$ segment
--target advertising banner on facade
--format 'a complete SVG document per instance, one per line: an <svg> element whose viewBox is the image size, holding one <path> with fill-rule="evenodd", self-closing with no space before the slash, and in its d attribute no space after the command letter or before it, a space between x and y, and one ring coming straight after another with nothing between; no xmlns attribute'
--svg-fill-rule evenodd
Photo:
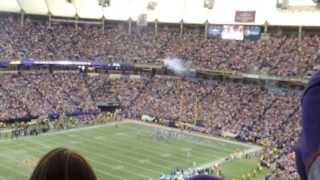
<svg viewBox="0 0 320 180"><path fill-rule="evenodd" d="M245 27L244 34L245 39L256 40L260 38L261 31L261 27L257 26L247 26L249 27Z"/></svg>
<svg viewBox="0 0 320 180"><path fill-rule="evenodd" d="M236 11L235 14L235 22L246 23L250 23L255 22L256 11Z"/></svg>
<svg viewBox="0 0 320 180"><path fill-rule="evenodd" d="M221 35L222 39L237 40L243 40L244 38L244 28L243 26L235 25L224 25L223 30Z"/></svg>
<svg viewBox="0 0 320 180"><path fill-rule="evenodd" d="M208 28L208 36L211 37L220 37L223 30L223 26L219 25L209 25Z"/></svg>

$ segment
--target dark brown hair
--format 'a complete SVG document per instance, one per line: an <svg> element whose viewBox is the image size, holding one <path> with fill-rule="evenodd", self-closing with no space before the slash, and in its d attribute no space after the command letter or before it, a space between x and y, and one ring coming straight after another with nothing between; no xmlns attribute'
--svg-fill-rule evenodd
<svg viewBox="0 0 320 180"><path fill-rule="evenodd" d="M98 180L92 168L86 160L78 153L65 148L57 148L50 151L39 161L32 174L29 180Z"/></svg>

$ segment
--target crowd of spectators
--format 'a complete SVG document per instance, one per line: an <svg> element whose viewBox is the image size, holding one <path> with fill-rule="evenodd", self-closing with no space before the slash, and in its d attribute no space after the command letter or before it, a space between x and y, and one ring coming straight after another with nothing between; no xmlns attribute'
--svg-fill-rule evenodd
<svg viewBox="0 0 320 180"><path fill-rule="evenodd" d="M271 175L277 178L295 176L294 165L291 147L297 138L300 131L299 119L300 115L299 98L302 92L298 90L264 86L253 84L215 80L186 79L167 77L150 77L130 78L126 77L114 78L107 75L100 75L92 76L87 79L77 72L65 72L53 73L39 71L35 73L1 73L0 80L0 120L14 119L29 116L38 116L53 113L65 113L98 111L95 103L99 101L106 101L116 98L121 104L121 114L131 118L138 118L143 114L154 116L164 119L179 120L192 122L196 119L201 120L210 133L215 134L227 131L235 135L239 140L254 142L265 140L269 141L271 145L279 148L280 152L274 157L267 157L270 161L275 162L279 168ZM20 26L20 19L14 16L1 16L0 18L0 58L5 60L28 59L55 60L91 60L95 59L118 62L145 64L162 64L161 59L168 57L177 57L184 60L191 67L225 70L234 70L255 73L266 73L283 77L304 76L307 71L313 69L317 62L319 53L320 36L306 36L300 41L295 37L282 36L278 37L272 37L267 41L228 41L216 38L204 39L203 32L197 28L186 27L181 37L178 26L166 25L160 25L158 33L154 32L153 28L135 29L128 35L127 23L108 23L103 33L100 26L90 25L81 25L77 28L72 24L52 24L50 28L47 21L42 19L32 20L27 17L24 22L24 26Z"/></svg>
<svg viewBox="0 0 320 180"><path fill-rule="evenodd" d="M193 67L210 69L231 70L254 73L266 73L284 77L303 76L318 63L320 36L304 36L300 42L297 37L287 36L271 36L268 41L257 41L247 40L241 41L225 40L218 38L204 38L204 31L198 27L191 27L185 26L183 35L181 37L178 25L160 25L156 35L153 26L142 29L137 28L133 26L131 34L128 33L128 26L126 22L118 23L107 23L103 33L101 26L80 24L77 29L73 24L54 24L48 25L48 21L44 19L34 19L26 18L22 27L20 24L20 18L13 16L8 16L2 15L0 18L0 35L1 39L0 48L0 58L9 60L26 58L31 59L59 60L63 59L74 60L91 60L95 59L120 62L147 64L162 64L162 59L169 57L176 57L185 61L185 63Z"/></svg>
<svg viewBox="0 0 320 180"><path fill-rule="evenodd" d="M81 74L70 72L56 72L52 74L48 72L37 72L17 73L9 72L11 73L2 72L0 76L0 96L1 100L0 111L0 121L28 118L51 114L61 114L83 112L97 112L97 108L94 101L92 99L89 91L85 83L84 78Z"/></svg>
<svg viewBox="0 0 320 180"><path fill-rule="evenodd" d="M151 116L167 120L177 120L193 124L195 119L202 122L202 125L208 129L208 133L217 135L226 132L234 134L238 140L257 143L263 141L271 147L276 147L281 150L276 154L264 157L266 161L276 164L278 171L271 175L277 177L296 176L294 168L294 162L292 156L292 145L297 139L300 131L299 116L300 118L299 97L303 91L296 89L290 89L274 87L269 87L253 84L245 84L241 82L232 82L216 80L187 79L172 77L150 77L142 76L141 79L137 78L95 76L89 79L90 87L96 90L93 95L98 99L102 99L107 100L111 97L117 96L121 99L122 107L121 113L130 118L139 118L143 115ZM198 112L194 109L198 106ZM111 85L116 82L116 85Z"/></svg>
<svg viewBox="0 0 320 180"><path fill-rule="evenodd" d="M107 102L116 98L121 106L120 114L130 118L139 119L143 114L169 120L178 120L194 124L195 119L202 122L208 133L217 135L226 132L233 133L240 141L258 142L262 140L270 142L270 146L279 148L280 152L274 157L266 157L271 162L276 163L280 171L278 176L295 173L293 166L292 152L291 148L300 131L299 118L300 114L299 107L299 97L302 92L298 90L264 86L239 82L232 82L219 80L185 79L177 77L167 77L157 76L153 77L143 76L139 77L103 75L94 75L86 77L80 72L58 72L51 74L50 72L30 72L10 73L2 72L0 78L0 94L1 99L0 120L21 118L27 115L38 116L54 113L64 114L65 113L98 111L95 103L100 101Z"/></svg>

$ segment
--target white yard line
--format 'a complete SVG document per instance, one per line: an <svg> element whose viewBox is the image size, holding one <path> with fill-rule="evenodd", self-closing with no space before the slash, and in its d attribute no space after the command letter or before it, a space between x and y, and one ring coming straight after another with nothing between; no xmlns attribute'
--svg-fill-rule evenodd
<svg viewBox="0 0 320 180"><path fill-rule="evenodd" d="M189 134L195 136L227 143L248 147L249 149L244 150L237 153L230 154L227 156L218 159L209 163L204 164L195 168L196 169L201 169L211 167L214 165L218 164L219 165L227 161L227 158L231 156L232 155L236 155L241 154L242 156L248 154L250 154L258 152L262 150L262 147L256 145L243 143L230 140L227 140L222 138L210 136L195 132L183 131L183 133ZM136 124L140 124L148 126L166 129L178 132L181 132L181 130L174 128L167 127L156 124L152 124L140 121L134 120L122 120L124 121L119 121L111 122L104 124L100 125L96 125L88 127L84 127L59 131L46 133L47 134L42 134L39 136L49 136L58 134L62 134L80 131L85 130L100 128L110 126L117 124L125 124L129 123ZM99 169L97 169L97 171L103 174L110 176L112 176L118 179L125 179L121 177L111 174ZM8 142L13 141L15 140L9 139L2 139L0 142ZM28 136L24 137L18 137L24 139L27 139L32 138L35 136ZM132 174L137 175L141 177L141 175L139 175L134 172L129 172L129 174ZM101 163L91 159L91 161L96 162L94 163L102 164ZM17 172L15 172L23 176L25 176L24 174ZM102 163L103 164L110 167L110 165ZM38 151L32 148L28 148L36 151ZM94 156L98 157L95 153ZM109 158L113 160L114 159L109 157ZM6 167L1 166L5 169ZM150 169L149 171L154 171ZM40 144L42 143L37 142ZM98 144L100 143L95 142ZM9 170L13 171L12 169Z"/></svg>
<svg viewBox="0 0 320 180"><path fill-rule="evenodd" d="M221 147L209 144L200 144L201 146L205 146L212 149L226 149L223 147ZM178 132L185 135L190 135L194 136L194 135L190 133L185 131L181 132L182 131L176 131ZM131 130L135 130L137 128L133 128L127 127L126 128ZM167 146L169 147L172 145L168 144L163 144L163 146ZM190 138L184 138L186 139L182 139L184 140L188 140ZM212 150L207 150L208 152L212 152ZM189 143L195 144L195 142L191 142ZM164 128L160 126L161 127L156 127L159 128ZM170 130L172 130L171 128ZM125 136L127 136L126 134ZM208 139L207 137L206 139ZM211 138L210 140L212 140ZM205 148L204 150L206 150Z"/></svg>
<svg viewBox="0 0 320 180"><path fill-rule="evenodd" d="M41 149L45 149L42 147L51 147L47 145L49 145L56 146L50 140L46 140L45 143L42 143L38 141L33 141L33 143L37 144L43 148ZM99 172L108 176L110 176L114 177L118 179L125 179L122 177L118 176L115 174L111 174L106 171L103 170L98 168L95 168L95 170L99 171ZM114 166L107 164L103 162L98 161L87 157L88 159L89 160L97 164L99 164L105 167L106 168L114 168ZM37 148L31 148L27 148L31 151L35 152L39 154L43 154L43 152L38 150ZM131 174L135 176L141 177L145 177L147 176L142 176L134 172L132 172L126 169L126 172L128 172L128 174ZM99 155L99 156L92 152L89 152L93 155L98 159L98 158L102 158L105 156Z"/></svg>
<svg viewBox="0 0 320 180"><path fill-rule="evenodd" d="M184 131L185 133L204 138L211 139L227 143L243 146L250 148L236 153L230 154L229 155L218 159L209 163L204 164L195 168L196 169L202 169L211 167L215 165L220 165L227 161L227 157L228 158L233 155L234 156L241 154L241 156L248 155L246 154L251 154L262 151L263 149L262 147L257 145L245 143L238 142L221 138L217 137L210 136L195 132L188 132ZM153 124L140 121L132 120L131 120L128 122L134 123L141 124L154 127L162 128L179 132L181 132L181 130L173 128L162 126L157 124Z"/></svg>
<svg viewBox="0 0 320 180"><path fill-rule="evenodd" d="M41 136L49 136L59 134L64 134L74 132L86 130L100 128L110 126L117 124L125 124L129 122L129 120L122 120L124 121L119 121L104 123L106 124L95 125L87 127L74 128L74 129L59 130L54 132L45 133L38 135ZM21 136L17 138L20 139L27 139L37 137L35 136ZM3 142L14 141L15 139L16 138L10 139L11 138L7 139L0 139L0 143Z"/></svg>
<svg viewBox="0 0 320 180"><path fill-rule="evenodd" d="M98 141L92 141L92 139L88 139L87 137L81 137L84 138L85 138L86 141L88 141L92 143L94 143L98 145L104 146L106 144L101 143ZM46 144L40 143L37 141L31 141L33 142L42 146L42 147L46 147L50 148L51 147ZM151 161L150 163L159 168L166 168L166 167L159 164L156 164ZM56 132L48 133L48 135L51 134L51 135L64 133L66 132L62 131L60 132ZM133 160L137 160L136 159L129 157L131 156L123 155L124 156L129 159ZM74 130L82 130L86 128L80 128L78 129L71 129ZM122 148L121 152L122 151L130 152L132 150L123 150ZM114 148L116 147L111 147L117 151L118 150L120 151L120 149ZM155 157L154 159L160 160L160 158ZM85 129L90 129L93 127L88 127ZM14 142L16 140L7 139ZM45 140L43 141L48 142L50 142L51 141ZM145 168L140 166L139 168L141 169ZM91 147L89 148L95 149L97 149L93 147ZM23 143L20 143L16 145L20 145L19 146ZM72 130L65 130L69 132ZM27 137L20 137L23 138L29 138ZM76 135L75 136L79 137L81 136ZM116 160L112 158L111 158L111 160ZM52 143L48 143L48 144L52 144L53 145ZM98 128L98 125L97 127L94 128ZM115 124L114 122L113 124ZM108 125L110 125L109 123ZM18 139L20 139L19 137ZM145 151L147 151L146 149ZM125 154L127 154L126 152ZM135 166L137 166L136 164Z"/></svg>
<svg viewBox="0 0 320 180"><path fill-rule="evenodd" d="M209 163L204 164L199 166L193 169L203 169L212 167L215 165L220 165L227 161L227 157L228 158L233 155L234 156L241 154L241 157L247 154L251 154L262 151L263 149L262 147L257 145L244 143L234 141L216 137L210 136L195 132L185 132L188 134L192 134L192 135L204 138L211 139L219 141L237 145L249 147L247 148L250 148L236 153L230 154L229 155L218 159ZM130 122L141 124L149 126L162 128L175 131L181 132L181 130L173 128L162 126L157 124L153 124L140 121L131 120Z"/></svg>
<svg viewBox="0 0 320 180"><path fill-rule="evenodd" d="M48 136L58 134L62 134L79 131L85 130L92 129L100 128L110 126L117 124L125 124L129 123L142 124L148 126L162 128L178 132L181 132L181 130L179 129L163 126L161 125L148 123L136 120L134 120L126 119L126 120L111 122L107 122L109 123L99 125L95 125L88 127L83 127L72 129L63 130L59 131L40 134L40 136ZM208 139L218 140L219 141L242 146L251 147L249 148L256 147L261 147L253 144L251 144L238 142L221 138L203 134L195 132L183 131L184 133L189 134L200 137ZM1 139L0 142L12 141L12 139ZM32 138L35 136L23 136L21 137L18 138Z"/></svg>
<svg viewBox="0 0 320 180"><path fill-rule="evenodd" d="M203 135L205 134L195 132L183 131L185 133L200 137L208 139L218 140L219 141L228 143L237 145L249 147L251 148L256 147L260 147L260 146L248 143L237 142L235 141L229 140L222 138L212 136L208 135ZM148 123L140 121L134 120L126 120L126 122L133 123L141 124L149 126L162 128L179 132L181 132L181 130L179 129L163 126L161 125Z"/></svg>
<svg viewBox="0 0 320 180"><path fill-rule="evenodd" d="M216 165L218 165L218 166L226 162L227 162L227 158L231 157L233 154L233 156L237 156L237 155L241 154L241 157L245 155L254 153L259 152L264 148L261 147L251 147L253 148L249 149L236 153L230 154L229 155L218 159L209 163L204 164L196 167L194 168L190 168L193 169L188 173L192 173L192 170L196 170L200 170L213 167Z"/></svg>
<svg viewBox="0 0 320 180"><path fill-rule="evenodd" d="M104 156L100 154L94 153L99 151L98 150L95 146L92 146L89 148L93 150L91 151L84 151L83 149L80 151L83 151L94 156L98 159L103 159L107 160L108 159L114 161L116 161L120 163L130 167L131 166L144 171L145 167L139 166L136 164L134 165L118 159L112 158L112 156ZM56 145L52 142L56 142L55 141L49 139L43 140L41 141L47 143L42 143L38 141L31 141L41 146L42 147L51 147L47 144L54 146L53 147ZM87 137L86 137L75 135L76 138L84 140L97 144L99 146L104 146L105 144L98 141L93 141ZM108 168L113 168L114 166L98 161L91 159L90 160L94 162L95 162L104 166L108 166ZM136 176L141 177L147 178L147 175L143 176L134 172L130 171L127 168L126 172L128 172L128 173ZM133 160L137 160L138 159L134 159L130 156L122 155L129 159ZM151 162L149 163L153 164L159 168L165 168L164 166L160 166ZM154 173L158 172L152 169L148 169L148 171L150 171ZM121 150L117 148L113 148L117 151L119 150L119 151ZM129 152L130 152L130 150L126 151Z"/></svg>
<svg viewBox="0 0 320 180"><path fill-rule="evenodd" d="M224 157L220 158L219 159L209 163L205 164L202 165L195 168L196 169L203 169L207 168L212 167L215 165L220 165L226 162L229 157L233 155L234 156L238 156L236 155L241 154L241 157L248 154L252 154L258 152L259 152L264 148L260 147L256 147L242 151L238 153L234 153Z"/></svg>
<svg viewBox="0 0 320 180"><path fill-rule="evenodd" d="M21 171L14 170L16 169L14 168L10 168L10 164L9 166L3 165L3 163L0 163L0 167L7 170L8 171L10 171L14 173L19 175L20 176L24 177L29 178L29 176L25 174L21 173Z"/></svg>
<svg viewBox="0 0 320 180"><path fill-rule="evenodd" d="M146 152L151 152L155 151L153 150L160 152L161 152L161 151L165 153L168 151L163 151L165 149L172 149L171 145L169 144L163 144L162 147L165 147L166 145L166 148L162 149L152 147L144 148L144 146L143 144L147 142L142 143L140 142L137 143L140 143L139 147L143 147L143 148L140 149ZM205 153L207 157L208 156L212 153L212 150L202 149L206 152L202 152ZM207 146L208 148L215 149L223 149L223 148L212 146ZM111 140L113 139L108 139L108 141L112 141L116 144L122 144L119 142ZM179 160L182 160L182 158L177 157L173 157L171 158L175 158ZM199 152L195 152L192 154L198 154L196 153L200 154ZM133 130L135 129L131 128L127 127L129 128L128 129ZM129 135L125 135L123 136L130 137ZM99 132L97 131L97 133L101 133ZM154 149L152 150L150 151L150 149ZM206 145L201 145L204 146ZM136 148L139 149L141 148ZM183 160L186 161L188 160ZM102 133L101 135L103 135ZM141 141L143 141L142 139ZM191 143L193 143L192 141ZM185 159L184 157L183 159Z"/></svg>

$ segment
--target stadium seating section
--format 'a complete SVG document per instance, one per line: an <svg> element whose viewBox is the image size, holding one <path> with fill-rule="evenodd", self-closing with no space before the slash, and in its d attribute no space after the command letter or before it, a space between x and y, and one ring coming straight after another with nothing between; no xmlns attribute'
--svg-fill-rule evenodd
<svg viewBox="0 0 320 180"><path fill-rule="evenodd" d="M203 120L208 132L214 134L219 131L229 131L237 135L238 140L256 142L262 139L266 139L282 150L275 156L269 156L268 161L277 163L278 169L271 176L280 179L287 179L287 177L296 177L291 147L296 140L300 129L299 118L300 114L299 99L302 91L294 89L271 89L257 85L222 81L218 80L201 80L174 78L165 78L144 76L140 79L118 78L112 78L107 75L92 76L85 76L76 72L57 72L52 74L39 71L40 72L16 73L1 72L0 79L0 120L4 121L30 115L35 116L53 113L70 113L78 111L92 112L99 111L95 106L95 101L103 101L116 97L121 103L121 114L130 118L137 118L144 114L170 119L180 118L191 122L194 115L194 106L195 97L199 97L199 119ZM178 26L161 26L156 37L152 28L136 30L129 36L125 23L109 24L103 33L100 26L82 25L76 30L73 24L54 24L48 29L47 21L26 19L24 27L20 26L19 19L14 16L0 16L0 59L12 60L16 59L29 58L52 60L91 60L95 59L118 62L149 64L162 64L161 59L168 57L177 57L182 59L191 66L210 69L233 70L244 72L261 72L284 77L302 76L317 63L320 36L306 36L300 41L295 37L273 37L268 41L226 41L215 38L203 39L203 32L198 28L186 28L184 34L180 38ZM180 106L184 106L182 114Z"/></svg>

